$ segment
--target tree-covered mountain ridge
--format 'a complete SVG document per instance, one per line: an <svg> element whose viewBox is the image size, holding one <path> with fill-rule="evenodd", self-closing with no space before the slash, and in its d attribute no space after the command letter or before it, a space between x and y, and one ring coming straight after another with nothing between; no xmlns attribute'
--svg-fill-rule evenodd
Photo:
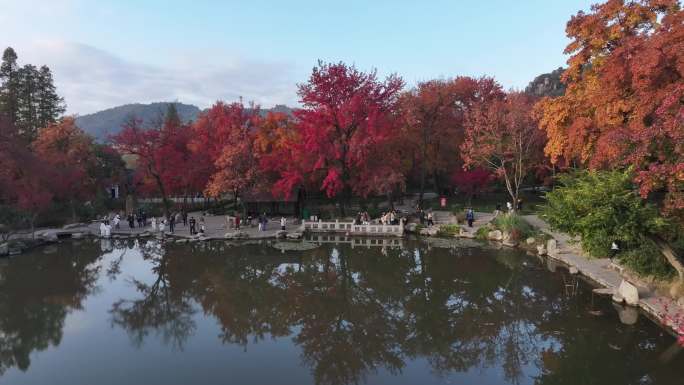
<svg viewBox="0 0 684 385"><path fill-rule="evenodd" d="M76 124L87 133L94 137L100 142L107 142L108 138L119 133L124 123L132 118L138 119L142 121L144 126L149 126L162 119L170 104L174 104L181 120L185 123L196 120L202 110L195 105L178 102L156 102L152 103L134 103L117 106L93 113L76 117ZM269 112L278 112L291 113L293 109L284 105L277 105L269 109L261 109L263 115Z"/></svg>

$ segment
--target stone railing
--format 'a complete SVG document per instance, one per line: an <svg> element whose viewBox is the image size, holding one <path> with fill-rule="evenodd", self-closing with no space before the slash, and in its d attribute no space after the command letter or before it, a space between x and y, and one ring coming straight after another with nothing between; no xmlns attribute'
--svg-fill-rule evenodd
<svg viewBox="0 0 684 385"><path fill-rule="evenodd" d="M355 224L352 222L341 222L337 220L328 222L320 221L316 222L312 221L303 221L302 225L305 231L313 232L336 233L342 233L350 235L381 236L402 236L404 231L404 225L361 224Z"/></svg>
<svg viewBox="0 0 684 385"><path fill-rule="evenodd" d="M308 242L321 244L325 243L342 244L349 244L352 248L359 247L378 247L403 248L403 239L396 237L356 237L343 234L338 234L330 233L326 234L318 233L309 233L303 239Z"/></svg>

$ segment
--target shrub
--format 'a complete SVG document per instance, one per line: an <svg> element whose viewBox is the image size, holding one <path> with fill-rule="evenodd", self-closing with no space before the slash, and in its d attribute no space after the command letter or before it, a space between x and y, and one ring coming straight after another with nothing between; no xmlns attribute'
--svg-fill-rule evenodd
<svg viewBox="0 0 684 385"><path fill-rule="evenodd" d="M458 223L463 224L461 223L465 223L466 219L466 213L463 211L458 211L454 213L455 218L457 222Z"/></svg>
<svg viewBox="0 0 684 385"><path fill-rule="evenodd" d="M459 234L460 230L460 226L456 224L448 224L440 226L438 233L439 236L453 236Z"/></svg>
<svg viewBox="0 0 684 385"><path fill-rule="evenodd" d="M504 232L508 232L512 237L514 234L518 237L517 240L521 239L524 237L530 236L534 234L534 228L520 216L513 213L508 213L506 214L498 215L493 221L494 227Z"/></svg>
<svg viewBox="0 0 684 385"><path fill-rule="evenodd" d="M492 230L488 225L478 228L475 234L476 239L484 240L488 240L488 233Z"/></svg>
<svg viewBox="0 0 684 385"><path fill-rule="evenodd" d="M542 215L553 228L581 238L582 248L589 254L596 257L604 257L609 255L612 242L617 241L622 252L621 260L637 272L644 274L659 273L670 269L662 257L657 256L657 248L644 245L653 245L649 237L658 235L668 227L668 221L660 216L655 206L647 203L637 194L632 183L632 169L624 171L581 171L560 176L559 181L562 186L546 194L547 203L542 209ZM650 248L652 252L646 252L646 248Z"/></svg>

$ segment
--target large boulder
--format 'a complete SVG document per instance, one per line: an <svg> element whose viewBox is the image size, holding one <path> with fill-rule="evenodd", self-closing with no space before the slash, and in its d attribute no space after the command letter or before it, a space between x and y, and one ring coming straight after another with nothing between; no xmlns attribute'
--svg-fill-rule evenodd
<svg viewBox="0 0 684 385"><path fill-rule="evenodd" d="M415 223L410 223L405 226L405 230L406 232L415 233L418 225Z"/></svg>
<svg viewBox="0 0 684 385"><path fill-rule="evenodd" d="M437 226L434 226L430 227L426 227L421 229L420 231L420 235L425 236L436 236L439 231L439 227Z"/></svg>
<svg viewBox="0 0 684 385"><path fill-rule="evenodd" d="M476 237L475 233L470 232L463 228L460 228L459 231L459 237L464 238L473 239Z"/></svg>
<svg viewBox="0 0 684 385"><path fill-rule="evenodd" d="M626 304L633 306L637 306L639 301L639 295L638 290L635 286L623 279L618 289L618 295L623 298Z"/></svg>
<svg viewBox="0 0 684 385"><path fill-rule="evenodd" d="M41 234L40 238L50 242L57 242L58 240L58 236L56 232L54 231L46 231Z"/></svg>
<svg viewBox="0 0 684 385"><path fill-rule="evenodd" d="M533 237L528 237L526 240L526 244L532 246L530 245L534 245L536 243L536 239Z"/></svg>
<svg viewBox="0 0 684 385"><path fill-rule="evenodd" d="M245 239L249 238L249 235L247 233L240 231L236 231L232 232L229 232L225 234L225 238L228 239Z"/></svg>
<svg viewBox="0 0 684 385"><path fill-rule="evenodd" d="M509 237L509 238L504 239L502 243L504 246L511 247L516 247L518 244L519 243L513 240Z"/></svg>
<svg viewBox="0 0 684 385"><path fill-rule="evenodd" d="M283 230L277 230L275 234L275 238L280 239L284 239L287 235L287 231Z"/></svg>
<svg viewBox="0 0 684 385"><path fill-rule="evenodd" d="M503 239L503 233L499 230L492 230L494 231L489 231L487 235L488 239L498 241L502 241Z"/></svg>
<svg viewBox="0 0 684 385"><path fill-rule="evenodd" d="M547 250L545 245L544 244L540 244L538 245L537 246L537 251L539 256L542 256L547 255Z"/></svg>
<svg viewBox="0 0 684 385"><path fill-rule="evenodd" d="M303 237L303 233L301 232L290 232L292 233L288 233L286 236L287 239L300 239Z"/></svg>
<svg viewBox="0 0 684 385"><path fill-rule="evenodd" d="M558 250L557 241L554 239L549 239L547 243L547 253L548 255L553 257L557 256L559 252Z"/></svg>

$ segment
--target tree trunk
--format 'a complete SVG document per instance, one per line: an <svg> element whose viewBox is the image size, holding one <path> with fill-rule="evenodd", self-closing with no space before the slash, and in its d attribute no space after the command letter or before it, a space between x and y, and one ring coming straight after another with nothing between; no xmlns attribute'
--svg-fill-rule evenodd
<svg viewBox="0 0 684 385"><path fill-rule="evenodd" d="M652 237L652 239L659 247L661 252L671 266L677 271L678 277L680 282L684 282L684 265L681 260L676 254L672 248L662 238L658 237Z"/></svg>
<svg viewBox="0 0 684 385"><path fill-rule="evenodd" d="M29 219L30 223L31 232L32 236L32 240L35 240L35 223L36 215L32 214L31 214Z"/></svg>
<svg viewBox="0 0 684 385"><path fill-rule="evenodd" d="M77 222L76 218L76 214L75 203L73 199L70 200L70 204L72 219L72 223L76 223Z"/></svg>

